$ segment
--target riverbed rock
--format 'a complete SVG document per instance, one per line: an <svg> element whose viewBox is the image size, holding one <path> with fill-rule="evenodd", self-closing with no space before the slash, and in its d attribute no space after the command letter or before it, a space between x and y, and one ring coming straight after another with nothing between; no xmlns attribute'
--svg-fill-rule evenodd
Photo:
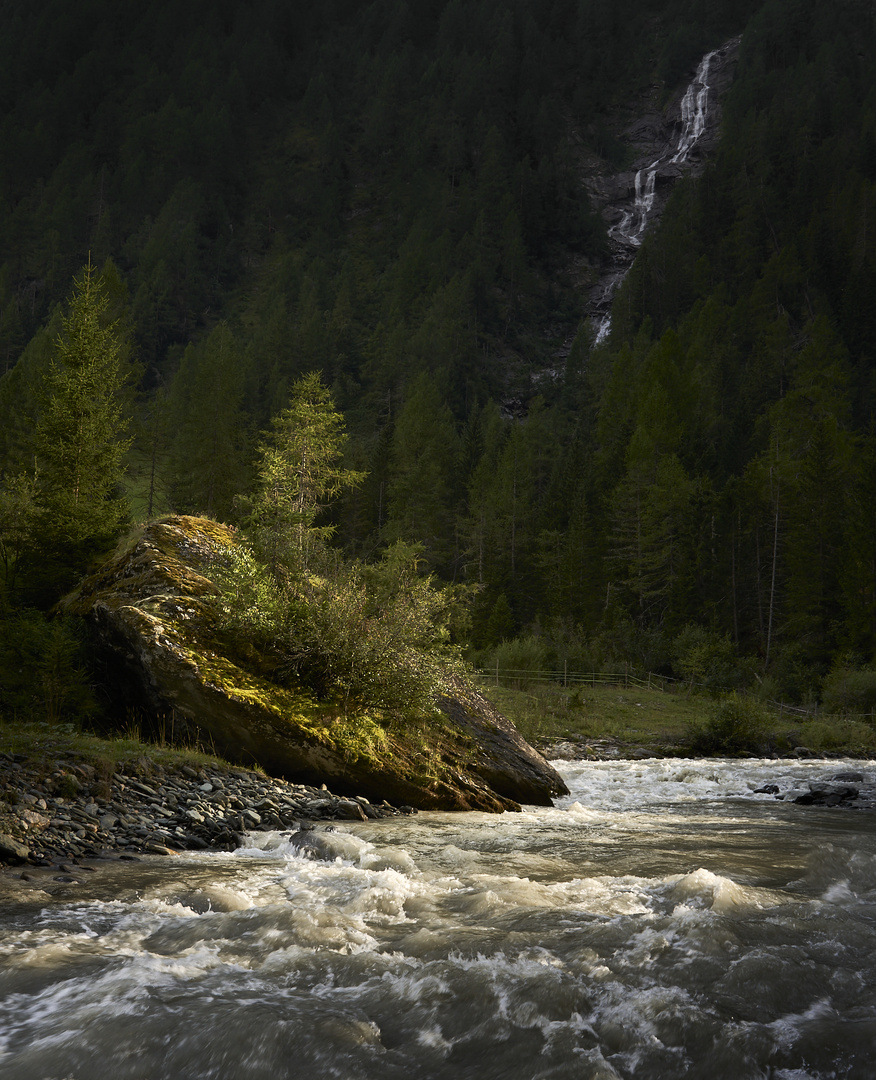
<svg viewBox="0 0 876 1080"><path fill-rule="evenodd" d="M793 798L795 803L805 805L838 806L858 799L859 790L855 787L825 783L810 783L808 792Z"/></svg>
<svg viewBox="0 0 876 1080"><path fill-rule="evenodd" d="M0 862L11 865L15 865L27 862L30 851L26 845L7 835L0 833Z"/></svg>
<svg viewBox="0 0 876 1080"><path fill-rule="evenodd" d="M238 641L232 655L217 628L218 585L210 577L216 559L238 542L233 529L206 519L176 516L139 528L107 563L65 600L62 607L88 621L100 663L103 689L123 717L133 713L166 737L196 740L235 762L260 764L269 774L306 784L327 782L335 792L427 809L473 809L495 811L518 809L521 803L548 805L553 795L566 792L561 777L478 692L460 680L448 682L449 692L437 700L433 721L426 724L381 723L381 717L348 716L330 703L320 702L308 687L291 682L281 686L266 676L256 647Z"/></svg>

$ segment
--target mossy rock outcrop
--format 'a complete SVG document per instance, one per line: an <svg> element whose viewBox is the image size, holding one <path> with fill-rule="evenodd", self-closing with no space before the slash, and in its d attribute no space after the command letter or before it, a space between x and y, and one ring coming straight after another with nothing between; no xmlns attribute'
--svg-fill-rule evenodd
<svg viewBox="0 0 876 1080"><path fill-rule="evenodd" d="M521 803L543 805L566 790L561 778L478 691L456 680L428 716L386 718L373 710L349 716L330 702L320 701L306 685L287 680L281 685L260 673L257 652L238 642L232 656L222 642L215 601L221 592L209 575L218 553L236 543L234 530L207 519L176 516L140 528L106 564L63 601L64 610L87 619L93 635L103 687L119 716L129 715L171 739L193 739L236 762L261 765L269 774L307 783L326 783L332 790L427 809L518 810Z"/></svg>

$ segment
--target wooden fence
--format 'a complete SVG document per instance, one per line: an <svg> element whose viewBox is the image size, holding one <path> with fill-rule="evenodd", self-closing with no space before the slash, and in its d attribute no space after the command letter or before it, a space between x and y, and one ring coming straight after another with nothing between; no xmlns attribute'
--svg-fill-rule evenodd
<svg viewBox="0 0 876 1080"><path fill-rule="evenodd" d="M497 664L495 667L474 672L475 677L495 685L510 684L516 688L533 683L565 687L595 685L632 687L662 691L672 690L683 686L689 690L698 686L653 673L637 676L627 672L584 672L570 671L566 666L561 670L544 670L500 668ZM820 713L817 707L809 709L772 700L767 700L762 703L780 713L786 713L797 717L802 721L828 717ZM834 719L857 720L876 724L876 713L862 714L844 714L830 717Z"/></svg>
<svg viewBox="0 0 876 1080"><path fill-rule="evenodd" d="M653 673L640 677L627 672L583 672L569 671L566 666L561 670L541 670L500 668L497 664L495 668L480 670L476 675L497 685L503 682L514 683L542 683L558 685L565 687L584 685L607 685L664 690L672 680Z"/></svg>

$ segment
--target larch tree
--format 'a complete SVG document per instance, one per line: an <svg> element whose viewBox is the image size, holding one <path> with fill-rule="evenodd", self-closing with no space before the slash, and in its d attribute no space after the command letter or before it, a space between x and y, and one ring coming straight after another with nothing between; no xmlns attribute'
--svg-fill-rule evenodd
<svg viewBox="0 0 876 1080"><path fill-rule="evenodd" d="M347 439L343 416L336 409L329 389L325 387L318 372L310 372L294 384L289 405L272 420L272 428L257 448L257 483L252 505L251 528L257 548L275 573L292 565L306 566L310 549L329 539L334 526L316 524L318 516L342 490L361 484L366 474L343 467L343 449Z"/></svg>

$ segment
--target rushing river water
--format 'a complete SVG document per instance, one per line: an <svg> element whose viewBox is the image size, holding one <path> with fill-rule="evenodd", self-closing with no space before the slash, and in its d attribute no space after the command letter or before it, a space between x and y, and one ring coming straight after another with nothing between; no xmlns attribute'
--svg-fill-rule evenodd
<svg viewBox="0 0 876 1080"><path fill-rule="evenodd" d="M278 1078L525 1080L605 1078L866 1078L876 1076L876 813L793 805L753 791L766 782L801 788L852 766L876 780L876 763L648 761L560 764L572 794L553 807L503 815L430 813L319 832L328 859L305 858L282 834L259 834L234 854L203 853L104 867L48 904L6 906L0 927L0 1076L5 1080L274 1080Z"/></svg>

